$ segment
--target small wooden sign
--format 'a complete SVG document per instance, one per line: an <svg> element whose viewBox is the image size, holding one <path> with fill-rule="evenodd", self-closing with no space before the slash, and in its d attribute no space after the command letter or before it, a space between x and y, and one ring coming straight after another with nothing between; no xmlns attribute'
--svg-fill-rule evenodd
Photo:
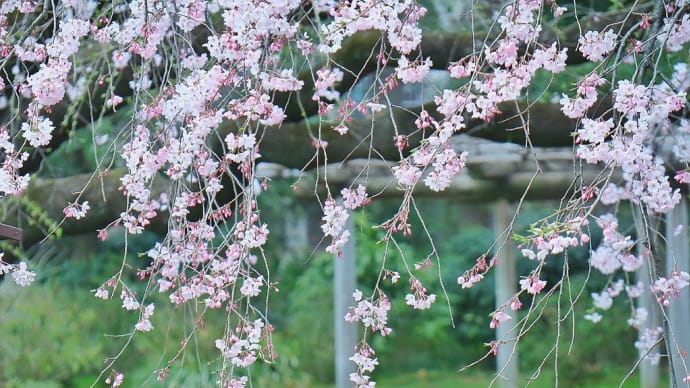
<svg viewBox="0 0 690 388"><path fill-rule="evenodd" d="M23 230L19 228L12 226L0 223L0 239L6 239L21 240L23 235Z"/></svg>

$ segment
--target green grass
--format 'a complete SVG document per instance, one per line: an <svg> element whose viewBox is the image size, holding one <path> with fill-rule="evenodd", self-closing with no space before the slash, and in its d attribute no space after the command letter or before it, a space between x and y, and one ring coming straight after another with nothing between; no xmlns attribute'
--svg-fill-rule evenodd
<svg viewBox="0 0 690 388"><path fill-rule="evenodd" d="M415 388L419 387L430 388L453 388L457 387L470 388L480 388L489 387L494 376L488 372L472 371L467 372L443 371L428 371L423 369L416 372L391 376L382 376L376 380L378 388ZM597 388L619 387L628 371L624 369L610 369L597 378L583 379L577 382L559 381L559 386L576 388L580 387ZM535 380L528 384L526 375L521 381L519 386L527 386L535 388L554 388L556 379L552 370L545 370ZM634 372L621 387L630 388L640 387L639 375ZM668 386L668 376L662 369L660 386ZM493 386L499 386L496 381Z"/></svg>
<svg viewBox="0 0 690 388"><path fill-rule="evenodd" d="M460 386L469 388L478 387L486 387L490 377L488 374L474 372L470 373L463 373L451 371L429 371L422 369L414 373L396 375L394 376L385 376L376 380L377 387L386 388L407 388L420 387L443 388L459 387Z"/></svg>

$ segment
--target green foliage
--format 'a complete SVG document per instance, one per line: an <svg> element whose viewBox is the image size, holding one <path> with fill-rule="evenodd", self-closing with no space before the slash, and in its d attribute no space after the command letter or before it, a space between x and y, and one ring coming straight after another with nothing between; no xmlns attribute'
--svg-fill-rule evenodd
<svg viewBox="0 0 690 388"><path fill-rule="evenodd" d="M86 387L91 385L105 366L104 360L120 352L126 344L138 318L138 313L123 310L117 294L109 301L98 300L89 290L95 288L118 270L123 258L113 247L112 251L74 251L69 254L83 256L54 259L40 267L41 279L27 288L18 288L11 280L0 284L0 310L2 314L0 321L0 335L3 339L0 350L0 386L35 387L67 386ZM214 311L205 315L205 329L194 327L202 313L191 306L179 308L172 307L164 295L155 295L148 302L156 303L157 308L152 320L156 333L136 333L134 340L128 345L114 368L126 372L125 387L138 387L143 381L156 380L151 371L167 366L167 362L175 356L183 339L189 338L188 350L171 365L170 381L181 381L180 386L190 386L184 382L196 376L200 379L213 378L213 365L200 364L196 359L213 360L218 356L213 336L222 331L225 313ZM62 243L83 246L83 241L69 238L53 244L58 252ZM132 247L137 247L137 241L132 241Z"/></svg>
<svg viewBox="0 0 690 388"><path fill-rule="evenodd" d="M156 312L152 318L156 333L136 333L133 342L126 344L139 315L122 310L118 297L108 301L97 300L87 289L63 284L35 284L30 287L20 289L9 282L4 282L0 288L3 297L0 301L0 309L3 313L0 334L4 340L0 343L0 386L15 387L91 386L104 366L104 360L116 354L125 346L125 350L113 368L126 373L124 387L138 387L144 382L155 383L154 370L166 367L178 352L182 340L190 338L187 348L171 365L169 379L157 386L211 386L215 384L215 363L206 364L197 360L216 360L219 354L213 345L216 333L221 332L224 324L224 312L208 313L204 319L205 327L193 329L201 314L191 307L174 308L163 297L153 301L157 304Z"/></svg>
<svg viewBox="0 0 690 388"><path fill-rule="evenodd" d="M90 127L69 131L69 140L63 143L46 157L46 161L41 164L41 169L36 176L49 177L65 177L85 173L91 173L109 168L121 166L122 162L116 157L113 145L124 123L132 117L131 105L124 105L118 111L100 118Z"/></svg>
<svg viewBox="0 0 690 388"><path fill-rule="evenodd" d="M391 211L384 201L372 204L369 214L355 213L358 283L364 294L369 294L385 257L385 268L399 271L402 277L396 285L384 280L381 286L393 304L389 322L394 331L386 338L375 337L372 344L381 363L376 373L381 386L405 385L385 377L404 374L418 386L486 386L492 377L487 374L437 376L437 370L455 370L481 357L488 349L483 345L494 337L486 315L494 309L493 276L491 271L485 280L470 289L459 289L455 279L492 245L493 232L488 226L488 209L434 201L417 201L417 205L425 216L424 223L412 213L410 218L415 234L386 249L383 230L371 227ZM0 337L5 339L0 347L0 385L21 387L90 386L104 365L102 361L120 351L139 316L123 310L117 297L109 301L96 300L90 292L120 268L124 236L113 230L108 242L76 251L45 264L40 283L22 290L5 281L2 286ZM276 329L273 338L278 357L273 363L258 362L249 372L256 386L307 387L326 385L333 381L333 256L323 253L293 257L279 242L285 231L277 227L271 229L273 240L265 252L272 281L278 281L279 292L272 293L267 314ZM225 311L209 311L203 314L200 305L171 306L164 295L152 295L157 309L152 319L155 333L137 333L114 367L126 374L124 386L215 387L220 359L213 343L226 322ZM606 324L594 325L581 318L588 306L588 291L575 309L575 340L579 345L567 353L573 323L568 319L562 321L559 347L560 382L576 385L606 378L608 367L633 364L632 330L614 317L627 316L626 306L616 306L605 316ZM520 355L523 372L533 372L555 342L554 316L558 312L556 295L551 297L541 320L525 336ZM404 295L410 292L405 262L409 267L429 257L434 267L413 273L438 299L430 310L416 311L405 304ZM288 206L294 214L302 214L298 203L282 201L290 187L286 185L273 193L269 191L259 199L270 203L260 217L274 226ZM132 267L147 265L146 258L134 257L151 245L156 235L148 234L126 241L132 257L126 258ZM551 286L560 276L566 257L550 258L543 272ZM519 221L527 225L546 212L543 208L526 206ZM552 355L536 386L548 386L554 382ZM158 384L152 371L163 368L173 359L167 380ZM527 274L536 263L519 259L519 274ZM64 239L54 244L87 247L83 241ZM578 270L577 262L587 262L569 252L568 264ZM606 346L609 338L620 338L621 347ZM434 250L438 253L444 277L440 279ZM181 342L188 338L186 349L176 358ZM436 247L429 245L427 233L436 241ZM448 300L441 287L441 279L446 286ZM453 328L449 311L455 311ZM448 225L462 225L455 231ZM489 361L481 366L492 368Z"/></svg>
<svg viewBox="0 0 690 388"><path fill-rule="evenodd" d="M479 311L491 311L494 305L493 288L490 278L469 290L459 290L456 282L457 276L474 265L476 259L484 253L491 244L493 232L486 227L466 225L456 231L446 227L471 214L468 209L453 203L445 203L441 207L437 201L421 201L417 204L425 216L424 223L428 232L436 242L444 278L439 279L437 257L429 254L432 250L424 233L419 232L404 241L409 243L398 242L397 248L392 243L388 249L382 241L384 230L372 228L373 224L365 213L357 213L356 223L358 283L365 294L372 292L364 286L374 283L384 257L387 269L398 271L402 276L400 281L392 286L388 280L382 283L382 290L391 298L390 326L394 331L385 338L375 337L373 344L382 363L378 370L383 374L397 373L417 368L456 368L479 358L484 352L483 342L488 341L492 333L487 324L487 316ZM429 310L414 310L404 302L405 295L410 292L405 262L410 267L428 258L434 263L434 267L412 272L429 291L437 295L437 300ZM424 230L421 219L413 218L413 230L420 231ZM368 213L385 214L389 210L383 206ZM444 294L441 284L442 279L448 293ZM459 313L453 317L449 314L451 310ZM480 209L478 217L483 217Z"/></svg>
<svg viewBox="0 0 690 388"><path fill-rule="evenodd" d="M0 343L0 385L10 387L43 386L47 387L69 382L76 375L95 372L102 364L103 355L107 347L107 342L95 340L102 337L110 321L100 305L94 303L93 296L86 290L81 291L55 285L35 285L21 289L10 282L3 282L0 289L3 296L0 300L0 309L3 313L0 328L0 335L3 339Z"/></svg>
<svg viewBox="0 0 690 388"><path fill-rule="evenodd" d="M306 349L295 339L291 339L283 335L273 335L274 346L279 350L278 358L272 363L257 363L252 368L252 376L256 387L283 387L290 388L311 387L318 384L316 378L320 375L312 373L314 369L314 362L326 369L319 372L325 374L332 369L333 362L332 353L329 359L321 359L317 356L327 356L327 352L332 352L332 348L323 353L316 355L314 351L329 344L322 343L311 349ZM301 330L300 336L306 336L312 332L308 328ZM326 383L333 380L327 379L319 379Z"/></svg>
<svg viewBox="0 0 690 388"><path fill-rule="evenodd" d="M291 363L297 368L312 376L319 381L327 382L333 381L334 339L333 320L334 314L333 310L332 265L333 258L329 255L318 255L309 262L303 273L296 282L294 287L287 296L287 301L289 316L286 321L286 330L285 337L291 339L295 353L292 357Z"/></svg>
<svg viewBox="0 0 690 388"><path fill-rule="evenodd" d="M57 221L51 218L45 211L40 203L32 200L26 196L12 196L8 198L8 205L12 205L13 202L17 202L27 214L27 218L29 226L36 226L45 229L50 238L55 238L59 239L62 235L62 230Z"/></svg>
<svg viewBox="0 0 690 388"><path fill-rule="evenodd" d="M605 375L607 370L625 365L633 366L637 357L637 351L633 345L637 332L627 324L625 317L629 316L629 307L617 300L609 310L603 313L604 319L597 325L583 318L590 303L589 294L591 290L585 290L580 301L570 310L571 300L575 300L584 283L584 275L572 279L569 292L567 286L562 293L556 292L546 299L547 304L543 311L539 308L540 316L534 327L522 338L519 344L521 370L536 374L540 372L557 369L559 381L568 386L583 385L596 381ZM542 378L551 379L555 378L551 373ZM622 380L624 373L618 377ZM542 370L538 367L543 364Z"/></svg>

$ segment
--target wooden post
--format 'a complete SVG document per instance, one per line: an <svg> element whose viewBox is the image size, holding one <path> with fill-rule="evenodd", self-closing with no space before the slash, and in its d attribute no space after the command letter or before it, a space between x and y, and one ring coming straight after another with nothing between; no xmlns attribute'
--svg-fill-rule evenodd
<svg viewBox="0 0 690 388"><path fill-rule="evenodd" d="M659 307L654 296L649 291L654 278L657 272L647 248L651 245L642 213L637 205L634 209L636 234L638 243L637 248L637 255L643 258L643 264L636 272L638 281L642 282L645 291L637 300L637 307L646 309L648 313L647 320L642 323L638 329L638 338L642 340L642 336L646 329L653 329L659 327L661 321ZM653 364L647 356L647 351L640 349L639 356L642 360L639 367L640 373L640 384L642 388L658 388L660 373L658 364ZM650 350L653 352L658 352L659 348Z"/></svg>
<svg viewBox="0 0 690 388"><path fill-rule="evenodd" d="M308 253L309 241L309 225L307 211L301 204L298 204L296 199L285 200L282 202L285 210L283 215L285 244L286 250L289 255L295 257L304 256L305 253Z"/></svg>
<svg viewBox="0 0 690 388"><path fill-rule="evenodd" d="M350 238L343 248L343 253L341 257L335 256L334 281L335 358L335 368L336 388L352 387L353 383L349 379L350 374L355 372L355 364L348 359L354 354L355 347L358 341L356 328L355 324L344 320L350 306L354 305L352 294L356 287L356 257L355 240L356 232L354 226L353 216L351 214L344 228L350 232Z"/></svg>
<svg viewBox="0 0 690 388"><path fill-rule="evenodd" d="M510 225L513 207L504 199L500 199L495 203L494 214L494 229L499 249L497 253L500 262L495 268L495 287L496 307L500 306L510 299L517 291L517 282L515 256L515 246L508 232ZM500 388L518 388L519 373L518 366L518 355L515 341L499 345L498 349L496 370ZM513 330L514 324L512 320L498 325L496 329L496 339L499 343L509 339L515 335Z"/></svg>
<svg viewBox="0 0 690 388"><path fill-rule="evenodd" d="M690 359L688 355L690 351L690 333L688 329L690 322L690 287L683 288L677 298L672 297L668 308L667 337L666 341L670 358L670 379L671 386L686 387L690 385L681 381L689 375ZM687 199L683 197L679 205L666 215L666 231L665 235L667 243L666 256L666 272L668 277L673 271L683 271L690 272L690 246L688 240L688 212ZM675 233L677 227L683 227L680 234Z"/></svg>

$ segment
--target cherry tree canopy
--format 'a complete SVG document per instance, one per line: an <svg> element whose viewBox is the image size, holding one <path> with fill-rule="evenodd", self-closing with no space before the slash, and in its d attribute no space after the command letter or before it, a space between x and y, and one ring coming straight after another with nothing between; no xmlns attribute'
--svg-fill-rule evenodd
<svg viewBox="0 0 690 388"><path fill-rule="evenodd" d="M627 200L638 206L644 221L675 209L690 178L690 125L685 118L690 77L686 61L690 31L690 6L683 0L593 2L587 3L546 0L471 2L395 0L163 0L61 1L5 0L0 5L0 192L8 206L21 207L23 197L42 204L46 214L60 223L28 223L33 216L20 211L6 212L5 222L26 228L23 245L36 244L59 228L65 233L91 232L106 240L112 228L123 228L132 235L152 228L162 237L146 254L151 265L139 272L140 278L175 304L191 303L228 311L228 327L214 341L222 360L219 384L242 387L249 381L241 369L275 356L263 296L276 286L260 268L269 260L261 249L269 237L269 226L263 222L255 199L261 189L270 189L270 182L257 172L260 161L315 172L321 190L313 196L323 209L322 228L328 252L338 254L350 236L344 226L351 213L385 194L400 198L399 211L382 224L389 244L411 232L409 219L416 191L439 192L470 181L455 180L469 169L476 179L520 173L524 183L508 184L511 197L550 195L551 183L539 184L552 161L570 166L562 208L519 239L524 258L535 262L533 271L520 282L520 292L491 314L492 329L520 313L520 294L538 296L547 285L539 276L547 258L574 246L589 246L589 222L596 222L604 231L603 244L592 248L591 268L611 277L613 286L595 295L593 321L624 288L632 298L651 292L663 307L690 281L688 272L650 273L651 289L615 282L613 275L633 272L656 254L653 240L636 241L618 230L616 214L596 216L595 207ZM370 375L377 364L370 337L387 335L390 300L377 286L371 296L355 291L352 310L344 319L363 325L364 337L351 359L358 367L350 379L358 386L373 386ZM92 142L108 149L95 157L96 168L88 174L59 178L36 177L47 157L78 131L91 131ZM154 306L122 279L124 267L94 292L98 298L121 298L123 309L139 313L136 331L151 331ZM405 300L412 309L428 309L438 298L419 281L413 264L403 275L381 266L380 282L406 281L410 288ZM35 280L30 261L6 256L0 270L23 287ZM457 289L471 287L498 263L481 257L475 266L458 275ZM500 151L516 158L493 165L492 153L466 139L471 138L515 143ZM347 171L363 184L339 187L345 181L328 164L355 160ZM374 192L366 187L371 168L382 169L391 181ZM99 132L104 117L119 115L118 128L110 134ZM439 26L427 32L428 14L435 13ZM654 332L640 347L653 345L661 332ZM109 381L118 386L124 377L117 372Z"/></svg>

